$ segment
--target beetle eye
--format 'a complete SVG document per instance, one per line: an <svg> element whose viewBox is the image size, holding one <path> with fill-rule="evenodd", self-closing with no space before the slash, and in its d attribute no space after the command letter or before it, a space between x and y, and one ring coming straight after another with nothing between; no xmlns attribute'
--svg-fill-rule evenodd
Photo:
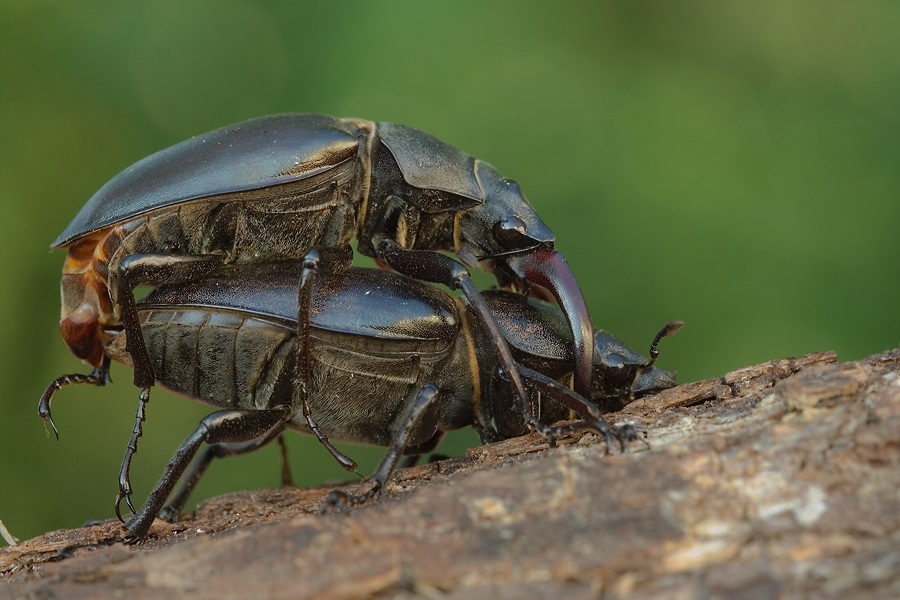
<svg viewBox="0 0 900 600"><path fill-rule="evenodd" d="M607 369L607 380L611 383L618 385L625 383L631 377L633 370L629 365L627 365L623 356L616 353L610 353L606 359Z"/></svg>
<svg viewBox="0 0 900 600"><path fill-rule="evenodd" d="M526 237L527 227L526 223L518 216L512 215L497 222L494 226L494 235L497 241L505 247L515 247L517 243Z"/></svg>

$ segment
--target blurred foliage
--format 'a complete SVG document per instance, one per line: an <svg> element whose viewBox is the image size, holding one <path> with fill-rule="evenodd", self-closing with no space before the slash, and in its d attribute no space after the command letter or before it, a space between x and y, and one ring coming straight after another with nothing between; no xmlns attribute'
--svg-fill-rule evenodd
<svg viewBox="0 0 900 600"><path fill-rule="evenodd" d="M272 112L311 111L408 123L443 138L519 180L578 274L597 325L610 329L643 352L657 328L675 317L688 323L678 336L664 342L661 364L678 370L682 381L714 376L746 364L833 347L847 360L895 347L900 340L898 253L900 213L900 4L885 1L649 2L484 3L211 1L134 3L95 1L7 0L0 7L0 134L2 138L0 243L8 260L0 303L0 367L5 391L0 396L0 517L19 538L111 515L117 470L138 400L127 368L114 368L116 384L106 389L65 389L54 406L62 440L45 439L35 410L46 383L63 372L85 371L59 339L57 285L63 254L46 248L90 195L118 171L153 151L217 126ZM139 503L176 447L209 409L156 390L133 473ZM213 467L198 496L278 484L277 448ZM303 486L345 476L312 440L290 435L294 472ZM369 474L381 454L352 450ZM469 432L448 448L454 453L475 440Z"/></svg>

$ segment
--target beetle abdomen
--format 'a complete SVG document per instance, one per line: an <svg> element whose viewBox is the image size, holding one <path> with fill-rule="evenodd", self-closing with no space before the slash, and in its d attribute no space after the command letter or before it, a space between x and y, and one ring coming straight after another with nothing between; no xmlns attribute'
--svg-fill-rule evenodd
<svg viewBox="0 0 900 600"><path fill-rule="evenodd" d="M387 446L396 434L408 398L440 368L455 351L460 321L452 298L427 285L392 273L368 269L351 269L343 274L319 277L314 288L310 314L311 378L308 400L320 429L333 439ZM139 303L140 320L150 358L160 383L173 390L218 406L263 408L278 405L292 406L293 416L290 427L309 432L301 407L293 405L292 375L296 358L294 338L297 326L297 286L301 268L295 263L222 268L198 280L159 287ZM429 439L435 430L425 428L416 443Z"/></svg>
<svg viewBox="0 0 900 600"><path fill-rule="evenodd" d="M266 408L281 395L275 387L288 383L292 365L287 362L293 348L293 331L276 324L224 311L155 308L140 310L141 325L154 369L159 380L168 389L224 408Z"/></svg>

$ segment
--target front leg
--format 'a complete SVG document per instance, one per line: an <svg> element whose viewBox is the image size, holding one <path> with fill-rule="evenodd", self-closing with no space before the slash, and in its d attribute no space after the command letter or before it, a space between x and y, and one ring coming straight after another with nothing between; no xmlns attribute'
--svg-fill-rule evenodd
<svg viewBox="0 0 900 600"><path fill-rule="evenodd" d="M462 290L469 309L494 342L501 366L508 376L515 394L518 399L526 424L532 430L540 428L540 424L534 417L527 391L506 340L478 289L472 281L469 273L465 266L448 256L434 251L405 249L391 239L385 238L379 242L377 248L378 256L397 272L424 281L441 284L453 290Z"/></svg>
<svg viewBox="0 0 900 600"><path fill-rule="evenodd" d="M598 407L575 392L562 385L557 381L541 373L523 366L519 365L522 373L530 385L577 413L582 420L568 425L553 425L541 424L539 429L552 443L555 437L583 430L592 431L603 436L608 450L617 441L623 453L627 443L638 438L634 429L631 425L625 425L618 427L611 425L602 415Z"/></svg>

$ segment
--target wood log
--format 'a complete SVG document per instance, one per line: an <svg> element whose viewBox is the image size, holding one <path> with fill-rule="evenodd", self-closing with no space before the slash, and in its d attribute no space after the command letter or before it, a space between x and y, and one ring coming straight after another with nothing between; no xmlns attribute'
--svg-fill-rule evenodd
<svg viewBox="0 0 900 600"><path fill-rule="evenodd" d="M0 550L0 598L179 597L204 598L327 598L331 599L440 597L473 599L540 598L804 597L899 598L900 584L900 349L841 365L832 351L749 366L716 379L687 384L630 404L611 420L631 423L645 435L621 453L590 433L568 437L552 448L536 434L471 449L466 456L401 470L383 495L369 504L321 514L319 509L330 488L262 490L236 493L208 500L177 525L156 521L147 540L126 546L119 522L52 532Z"/></svg>

